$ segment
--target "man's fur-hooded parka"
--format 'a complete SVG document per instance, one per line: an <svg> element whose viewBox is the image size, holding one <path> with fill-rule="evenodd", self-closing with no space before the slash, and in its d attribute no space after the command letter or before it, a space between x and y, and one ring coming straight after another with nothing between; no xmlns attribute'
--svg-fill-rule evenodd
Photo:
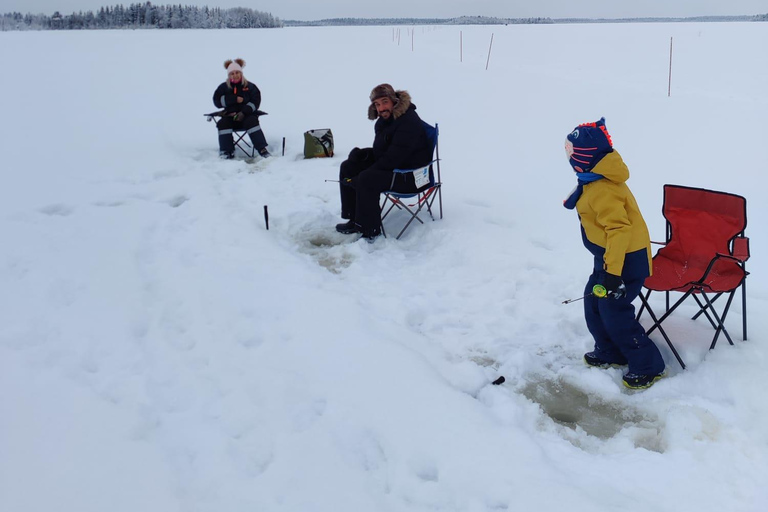
<svg viewBox="0 0 768 512"><path fill-rule="evenodd" d="M376 121L373 148L374 155L376 160L372 168L391 171L395 169L413 169L429 163L432 158L433 149L427 138L423 123L416 111L416 106L412 103L411 98L407 91L396 91L397 100L393 109L392 116L387 120L380 118L373 103L368 108L368 118Z"/></svg>

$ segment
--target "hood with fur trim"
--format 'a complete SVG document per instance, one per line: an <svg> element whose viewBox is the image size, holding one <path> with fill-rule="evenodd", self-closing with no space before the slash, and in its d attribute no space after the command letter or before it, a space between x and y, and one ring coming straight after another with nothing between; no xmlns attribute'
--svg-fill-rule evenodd
<svg viewBox="0 0 768 512"><path fill-rule="evenodd" d="M395 120L407 112L412 103L411 98L408 92L404 90L400 90L395 92L398 100L393 109L393 117ZM375 120L379 117L376 109L373 103L370 103L368 110L368 120Z"/></svg>

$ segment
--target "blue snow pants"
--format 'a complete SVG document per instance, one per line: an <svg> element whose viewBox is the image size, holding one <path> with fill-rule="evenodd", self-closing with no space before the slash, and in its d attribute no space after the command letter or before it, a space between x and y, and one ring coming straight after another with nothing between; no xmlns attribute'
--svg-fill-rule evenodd
<svg viewBox="0 0 768 512"><path fill-rule="evenodd" d="M593 286L600 282L604 271L595 269L589 279L585 288L584 308L587 326L595 341L595 356L608 363L629 364L628 372L643 375L656 375L664 370L665 364L659 350L646 334L644 329L635 318L635 309L631 302L639 295L645 278L629 278L623 277L627 292L625 297L618 299L608 297L599 299L591 294Z"/></svg>

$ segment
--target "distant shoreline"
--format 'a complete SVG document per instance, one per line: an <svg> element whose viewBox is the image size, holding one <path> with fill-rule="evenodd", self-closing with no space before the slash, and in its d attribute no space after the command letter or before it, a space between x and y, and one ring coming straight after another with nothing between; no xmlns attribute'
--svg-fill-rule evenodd
<svg viewBox="0 0 768 512"><path fill-rule="evenodd" d="M550 18L544 17L522 18L501 18L477 16L464 16L456 18L333 18L309 21L289 20L281 20L285 27L310 26L365 26L388 25L498 25L521 24L568 24L591 23L656 23L663 22L667 23L692 22L751 22L768 21L768 14L716 16L678 17L602 18Z"/></svg>

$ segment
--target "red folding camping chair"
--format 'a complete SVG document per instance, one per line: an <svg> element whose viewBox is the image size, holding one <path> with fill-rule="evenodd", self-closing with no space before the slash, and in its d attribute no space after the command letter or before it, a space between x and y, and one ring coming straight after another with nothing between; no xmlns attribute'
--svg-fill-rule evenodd
<svg viewBox="0 0 768 512"><path fill-rule="evenodd" d="M668 184L664 188L664 203L662 209L667 228L666 242L653 258L653 275L645 280L646 295L640 294L642 305L638 313L637 318L647 309L654 323L647 331L648 335L658 328L683 369L685 365L661 324L689 297L693 297L700 310L693 316L694 320L704 315L716 331L709 349L714 349L721 332L732 346L734 344L725 326L725 322L737 289L741 287L742 302L743 340L747 340L746 275L745 263L749 257L749 240L744 234L747 222L746 213L746 199L736 194ZM652 291L663 291L666 295L666 311L659 319L649 306L648 299ZM713 304L724 294L728 298L720 314ZM670 308L669 294L674 291L683 293L682 297Z"/></svg>

